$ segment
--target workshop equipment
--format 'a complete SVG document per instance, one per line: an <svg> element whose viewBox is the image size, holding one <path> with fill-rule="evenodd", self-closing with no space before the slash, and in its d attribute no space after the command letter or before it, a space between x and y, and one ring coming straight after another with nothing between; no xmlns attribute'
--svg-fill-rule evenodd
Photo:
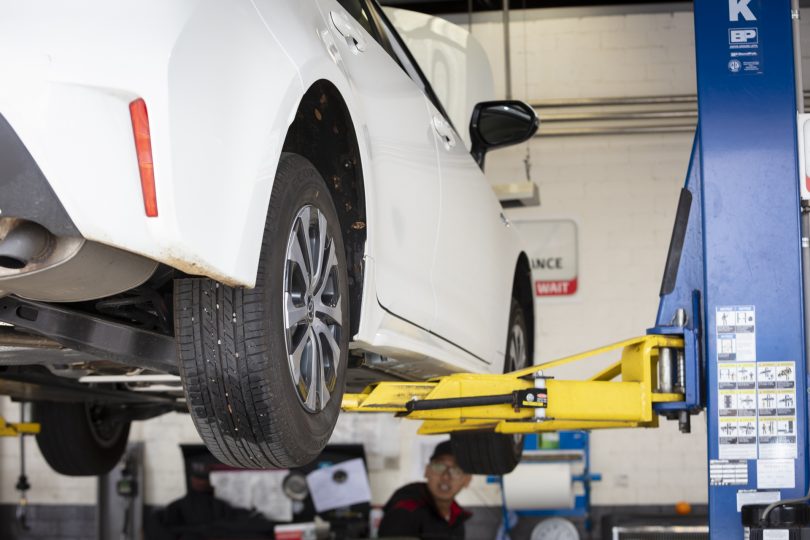
<svg viewBox="0 0 810 540"><path fill-rule="evenodd" d="M28 502L27 493L31 488L26 472L25 447L25 436L20 436L19 441L20 473L15 488L20 494L17 506L15 510L15 517L21 530L26 531L30 530L28 523ZM24 424L26 415L26 405L23 401L20 405L20 422Z"/></svg>
<svg viewBox="0 0 810 540"><path fill-rule="evenodd" d="M801 203L797 184L800 149L797 143L797 114L802 108L797 2L786 0L732 0L725 2L698 0L694 3L699 111L699 124L686 185L681 197L662 286L656 332L674 332L672 320L698 336L700 362L684 359L687 372L696 365L705 389L710 484L709 488L710 538L743 538L740 509L747 504L759 504L802 497L807 493L807 405L806 276L802 273L803 239L800 223ZM663 403L656 409L685 419L689 407Z"/></svg>
<svg viewBox="0 0 810 540"><path fill-rule="evenodd" d="M126 451L120 460L110 472L97 478L97 486L96 507L98 508L96 524L96 537L100 539L123 540L137 540L144 537L144 499L145 495L144 442L128 443Z"/></svg>
<svg viewBox="0 0 810 540"><path fill-rule="evenodd" d="M524 475L530 475L530 480L540 482L539 490L548 490L542 465L554 465L565 464L570 465L569 475L572 486L581 486L581 490L573 490L571 506L556 508L542 507L537 504L532 504L526 508L516 508L511 505L507 495L510 488L509 481L514 480L514 474L503 476L492 476L487 479L488 483L496 483L501 486L502 500L503 523L508 524L506 533L513 528L512 521L522 517L531 518L576 518L581 520L586 531L592 531L591 515L591 483L601 481L601 474L590 472L590 434L586 431L563 431L558 434L527 434L524 439L524 451L520 466ZM550 528L556 523L561 527L571 530L560 521L554 521L540 528L540 532ZM558 435L553 447L546 445L546 439ZM531 470L531 466L541 466L535 474Z"/></svg>
<svg viewBox="0 0 810 540"><path fill-rule="evenodd" d="M662 349L683 350L684 338L673 336L646 335L550 362L501 375L483 374L455 374L424 382L383 382L370 385L362 393L344 395L343 408L348 411L401 413L410 419L424 420L419 433L434 434L475 429L491 429L496 432L513 434L574 429L594 429L628 427L656 427L659 419L653 404L671 402L683 402L684 394L660 390L656 381L656 365ZM615 350L621 350L621 359L595 373L588 380L576 381L557 380L543 375L544 370L590 359ZM621 375L621 381L612 380Z"/></svg>
<svg viewBox="0 0 810 540"><path fill-rule="evenodd" d="M746 537L750 540L767 540L771 538L787 538L791 540L805 540L810 539L810 508L805 504L787 504L774 508L768 513L768 505L748 505L742 508L742 518Z"/></svg>
<svg viewBox="0 0 810 540"><path fill-rule="evenodd" d="M423 420L421 433L444 433L468 429L490 429L504 434L559 430L656 426L659 415L678 420L682 431L690 431L690 416L705 409L708 427L710 535L712 539L743 538L742 507L793 500L791 508L802 508L808 492L807 417L807 337L804 320L810 305L810 215L800 199L798 182L810 193L810 176L799 170L799 162L808 163L797 137L797 113L803 113L797 0L694 0L699 119L686 185L680 198L660 293L661 299L655 326L647 336L610 346L623 349L621 361L581 382L546 379L542 373L553 366L589 358L602 349L504 375L455 374L424 383L382 383L343 398L346 410L397 412L404 417Z"/></svg>
<svg viewBox="0 0 810 540"><path fill-rule="evenodd" d="M561 431L559 435L559 440L556 448L545 448L541 446L540 441L541 435L528 435L524 440L524 451L522 463L569 463L576 466L579 470L573 474L571 479L573 483L581 486L581 492L575 492L573 508L563 509L545 509L517 510L518 516L563 516L583 519L586 532L591 530L590 516L592 483L602 481L601 474L592 472L590 466L590 434L586 431Z"/></svg>
<svg viewBox="0 0 810 540"><path fill-rule="evenodd" d="M16 423L8 422L0 415L0 437L13 437L25 435L37 435L40 431L40 424L35 422L18 422Z"/></svg>

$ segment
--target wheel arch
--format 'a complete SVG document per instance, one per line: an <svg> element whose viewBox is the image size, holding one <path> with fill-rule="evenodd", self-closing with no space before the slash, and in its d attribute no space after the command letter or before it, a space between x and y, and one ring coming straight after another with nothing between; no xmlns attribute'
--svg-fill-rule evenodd
<svg viewBox="0 0 810 540"><path fill-rule="evenodd" d="M349 108L339 89L331 82L325 79L319 79L312 83L302 97L286 136L282 151L296 153L308 159L321 174L334 201L343 234L348 269L351 336L356 334L359 328L364 272L364 256L367 232L366 194L359 142Z"/></svg>
<svg viewBox="0 0 810 540"><path fill-rule="evenodd" d="M527 351L529 360L533 363L535 350L535 324L534 301L531 273L531 269L528 257L525 252L521 252L516 263L513 284L512 295L519 303L523 311L526 322L528 332L527 339Z"/></svg>

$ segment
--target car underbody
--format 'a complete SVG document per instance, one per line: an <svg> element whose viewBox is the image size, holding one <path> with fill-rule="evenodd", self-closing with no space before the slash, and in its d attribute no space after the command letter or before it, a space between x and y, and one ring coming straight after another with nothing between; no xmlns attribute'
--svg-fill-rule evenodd
<svg viewBox="0 0 810 540"><path fill-rule="evenodd" d="M100 402L136 405L141 409L153 412L152 416L172 411L187 412L176 360L176 344L169 325L170 313L160 311L159 306L168 311L157 290L147 294L142 289L139 294L134 291L114 298L79 304L53 304L31 301L12 296L0 298L0 394L24 401ZM354 392L371 383L392 378L391 370L381 371L363 365L364 356L356 352L348 369L347 388Z"/></svg>

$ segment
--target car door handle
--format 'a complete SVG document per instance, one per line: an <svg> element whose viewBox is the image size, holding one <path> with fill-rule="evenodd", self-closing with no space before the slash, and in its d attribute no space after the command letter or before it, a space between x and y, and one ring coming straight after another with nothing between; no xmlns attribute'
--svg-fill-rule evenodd
<svg viewBox="0 0 810 540"><path fill-rule="evenodd" d="M456 146L456 139L454 131L448 122L439 116L434 115L432 124L435 132L443 142L447 150L448 150Z"/></svg>
<svg viewBox="0 0 810 540"><path fill-rule="evenodd" d="M349 46L353 48L355 52L364 52L367 46L367 42L360 29L354 24L350 20L349 16L344 13L336 11L331 11L330 16L333 24L337 30L346 40Z"/></svg>

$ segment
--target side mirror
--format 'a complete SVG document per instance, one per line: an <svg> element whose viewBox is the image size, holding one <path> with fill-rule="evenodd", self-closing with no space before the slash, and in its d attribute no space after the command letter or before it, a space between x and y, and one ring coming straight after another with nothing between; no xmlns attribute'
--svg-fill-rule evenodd
<svg viewBox="0 0 810 540"><path fill-rule="evenodd" d="M473 110L470 126L470 133L472 145L471 153L483 170L486 152L490 150L520 143L526 141L534 135L539 127L540 121L533 108L522 101L490 101L478 103Z"/></svg>

